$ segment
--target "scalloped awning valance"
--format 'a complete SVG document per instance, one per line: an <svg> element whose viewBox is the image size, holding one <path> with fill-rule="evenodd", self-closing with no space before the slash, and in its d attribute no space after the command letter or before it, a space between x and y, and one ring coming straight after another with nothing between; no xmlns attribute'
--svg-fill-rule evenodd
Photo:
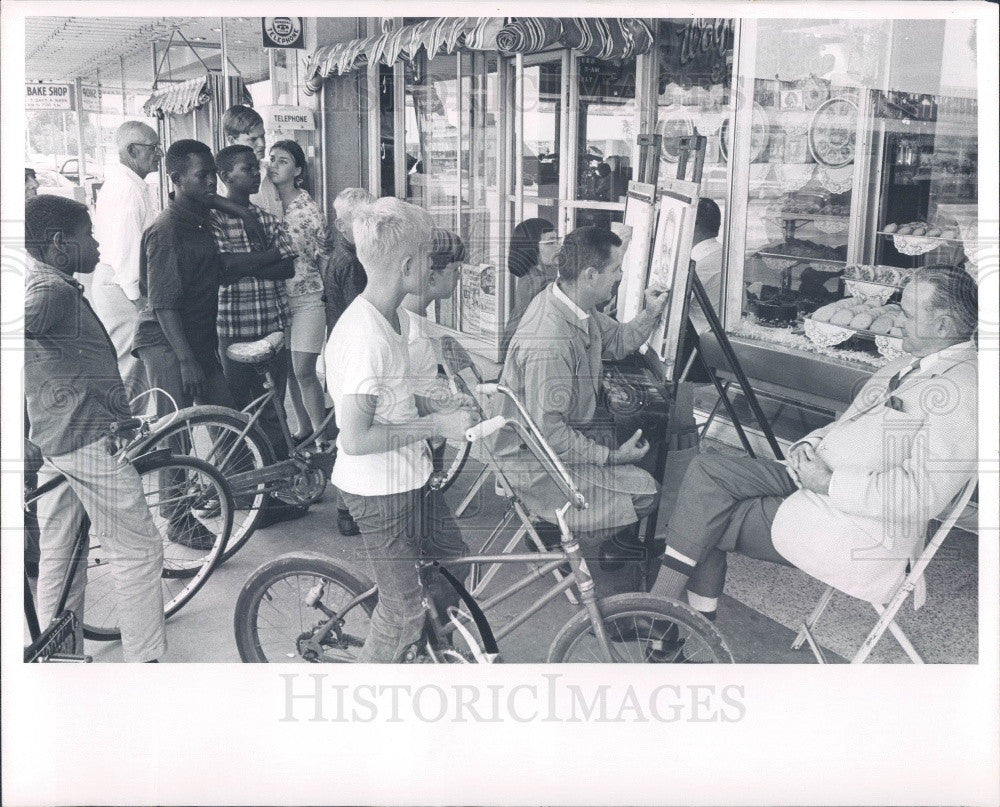
<svg viewBox="0 0 1000 807"><path fill-rule="evenodd" d="M407 26L379 35L321 47L308 57L305 74L305 92L310 95L320 88L324 79L332 75L350 72L371 63L394 64L398 59L412 60L422 47L431 59L442 52L451 53L459 49L495 51L507 55L536 52L551 46L568 47L586 56L605 59L625 58L650 51L653 43L653 34L648 21L636 18L550 18L442 17Z"/></svg>

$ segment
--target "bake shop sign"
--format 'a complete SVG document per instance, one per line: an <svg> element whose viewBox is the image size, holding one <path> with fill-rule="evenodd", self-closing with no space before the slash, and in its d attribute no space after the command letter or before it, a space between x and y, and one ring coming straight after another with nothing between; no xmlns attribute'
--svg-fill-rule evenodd
<svg viewBox="0 0 1000 807"><path fill-rule="evenodd" d="M26 84L25 90L26 94L25 105L25 110L59 110L70 111L75 109L73 85L69 84L43 83L36 83Z"/></svg>
<svg viewBox="0 0 1000 807"><path fill-rule="evenodd" d="M263 48L304 49L303 22L301 17L263 17L262 26Z"/></svg>
<svg viewBox="0 0 1000 807"><path fill-rule="evenodd" d="M670 81L683 86L694 84L722 83L731 72L734 37L734 20L730 18L695 18L683 23L665 21L661 23L669 35L659 39L667 45L661 51L661 66L666 69Z"/></svg>

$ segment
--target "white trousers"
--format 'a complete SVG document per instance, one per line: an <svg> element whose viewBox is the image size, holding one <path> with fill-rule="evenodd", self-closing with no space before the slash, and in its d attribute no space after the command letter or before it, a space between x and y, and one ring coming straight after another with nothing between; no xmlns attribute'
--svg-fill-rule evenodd
<svg viewBox="0 0 1000 807"><path fill-rule="evenodd" d="M147 505L139 475L130 464L119 465L102 440L60 456L47 457L39 474L39 485L61 472L69 482L39 499L40 558L37 588L37 609L41 628L45 628L54 617L64 577L72 559L73 543L85 513L90 518L92 533L99 536L108 560L117 599L117 613L125 661L142 662L158 659L166 650L162 590L163 546ZM73 580L66 607L75 613L81 626L84 618L84 597L87 573L86 551ZM78 647L83 648L82 628L78 638Z"/></svg>
<svg viewBox="0 0 1000 807"><path fill-rule="evenodd" d="M132 345L139 313L134 303L126 297L120 286L106 280L99 274L95 277L91 290L91 297L95 311L107 331L116 351L119 371L130 399L146 390L148 386L144 367L139 359L131 354ZM104 272L102 267L98 272Z"/></svg>

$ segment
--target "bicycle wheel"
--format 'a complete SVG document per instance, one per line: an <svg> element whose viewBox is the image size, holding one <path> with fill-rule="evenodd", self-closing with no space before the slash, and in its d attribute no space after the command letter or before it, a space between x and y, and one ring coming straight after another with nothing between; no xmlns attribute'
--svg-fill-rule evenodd
<svg viewBox="0 0 1000 807"><path fill-rule="evenodd" d="M598 604L608 638L614 663L733 663L733 656L721 634L709 621L688 606L678 602L639 593L625 593L601 599ZM559 632L549 650L548 663L602 663L606 661L587 612L583 609L574 615Z"/></svg>
<svg viewBox="0 0 1000 807"><path fill-rule="evenodd" d="M167 447L175 454L185 454L199 458L221 470L226 479L232 479L238 475L261 470L275 462L273 451L267 439L256 425L246 432L246 419L241 413L221 407L203 406L182 410L174 421L164 429L155 432L142 447L142 451ZM266 486L237 484L233 492L235 506L232 531L222 561L230 558L249 540L262 517Z"/></svg>
<svg viewBox="0 0 1000 807"><path fill-rule="evenodd" d="M249 663L318 662L353 663L369 631L371 613L377 600L377 594L372 594L346 613L341 612L353 600L373 587L363 574L350 566L321 555L309 554L286 555L269 562L257 569L244 586L237 600L234 616L234 632L241 661ZM335 619L335 627L324 635L321 629Z"/></svg>
<svg viewBox="0 0 1000 807"><path fill-rule="evenodd" d="M447 440L441 445L431 449L433 469L429 482L430 487L443 493L453 484L463 469L469 456L472 444L465 440L459 441Z"/></svg>
<svg viewBox="0 0 1000 807"><path fill-rule="evenodd" d="M161 456L139 457L135 463L153 520L162 539L164 560L161 582L165 617L171 617L198 592L220 561L233 523L232 497L225 479L215 468L203 461L188 456ZM99 536L91 533L87 566L87 585L85 598L84 635L89 639L106 641L120 638L118 605L119 601L112 571L111 559Z"/></svg>

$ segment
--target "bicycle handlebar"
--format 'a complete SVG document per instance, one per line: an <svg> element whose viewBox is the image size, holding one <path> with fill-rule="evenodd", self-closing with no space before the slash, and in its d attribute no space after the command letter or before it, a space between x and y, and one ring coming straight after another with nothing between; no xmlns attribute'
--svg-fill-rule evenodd
<svg viewBox="0 0 1000 807"><path fill-rule="evenodd" d="M466 431L466 437L467 441L472 442L488 437L494 434L506 425L507 421L505 417L499 415L483 421L473 426Z"/></svg>

